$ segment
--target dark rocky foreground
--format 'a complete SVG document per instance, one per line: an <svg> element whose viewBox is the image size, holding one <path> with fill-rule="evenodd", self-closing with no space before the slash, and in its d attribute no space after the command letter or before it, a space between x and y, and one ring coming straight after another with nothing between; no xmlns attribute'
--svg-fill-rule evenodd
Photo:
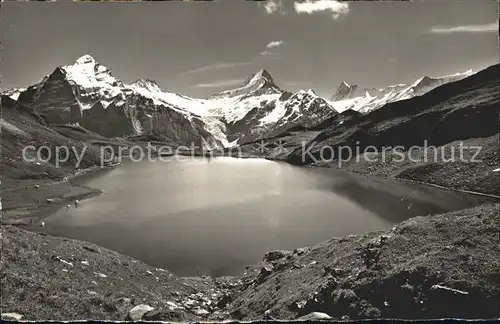
<svg viewBox="0 0 500 324"><path fill-rule="evenodd" d="M180 278L166 270L152 267L134 259L89 243L62 238L48 236L41 233L32 233L13 226L4 226L2 232L2 253L0 261L2 293L1 299L2 313L15 313L22 314L24 320L80 320L84 319L107 320L125 320L134 314L129 311L139 305L147 305L155 309L135 319L183 321L201 320L217 309L217 303L237 281L232 278Z"/></svg>
<svg viewBox="0 0 500 324"><path fill-rule="evenodd" d="M264 256L261 265L249 267L242 278L243 284L233 291L233 299L226 309L230 316L245 320L259 318L267 311L270 316L281 319L293 319L314 312L324 312L337 319L391 318L419 319L426 318L499 318L500 288L498 284L500 269L498 257L499 204L491 204L446 214L413 218L397 225L391 231L336 238L314 246L293 251L273 251Z"/></svg>

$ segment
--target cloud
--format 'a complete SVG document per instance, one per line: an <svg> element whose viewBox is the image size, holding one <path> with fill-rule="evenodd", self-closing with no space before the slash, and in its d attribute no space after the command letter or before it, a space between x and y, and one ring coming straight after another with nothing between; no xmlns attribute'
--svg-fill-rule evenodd
<svg viewBox="0 0 500 324"><path fill-rule="evenodd" d="M494 32L498 32L498 21L493 23L478 25L465 25L449 27L442 27L436 26L431 28L430 31L432 33L441 34L464 33L471 33Z"/></svg>
<svg viewBox="0 0 500 324"><path fill-rule="evenodd" d="M269 51L264 51L260 52L260 55L263 56L267 56L274 55L274 53Z"/></svg>
<svg viewBox="0 0 500 324"><path fill-rule="evenodd" d="M217 81L210 83L201 83L196 85L195 87L200 88L212 88L225 87L237 85L241 84L245 81L241 79L230 79L228 80Z"/></svg>
<svg viewBox="0 0 500 324"><path fill-rule="evenodd" d="M336 19L340 17L340 15L347 14L349 11L349 7L348 3L332 0L319 0L315 1L307 0L302 2L294 1L294 8L296 13L301 14L305 13L310 15L315 13L327 11L331 12L333 19Z"/></svg>
<svg viewBox="0 0 500 324"><path fill-rule="evenodd" d="M284 41L280 40L276 41L272 41L266 45L266 49L267 47L268 49L278 47L282 45L283 43L284 45Z"/></svg>
<svg viewBox="0 0 500 324"><path fill-rule="evenodd" d="M207 65L184 72L184 74L188 74L203 73L203 72L219 70L224 69L242 66L252 65L252 62L233 62L231 63L218 63Z"/></svg>
<svg viewBox="0 0 500 324"><path fill-rule="evenodd" d="M284 5L283 0L266 0L263 6L268 14L274 14L275 12L279 12L283 14L285 13L284 10Z"/></svg>
<svg viewBox="0 0 500 324"><path fill-rule="evenodd" d="M284 44L285 43L283 40L279 40L277 41L273 41L269 42L266 46L266 50L260 52L260 56L272 56L277 54L273 52L269 49L277 48Z"/></svg>

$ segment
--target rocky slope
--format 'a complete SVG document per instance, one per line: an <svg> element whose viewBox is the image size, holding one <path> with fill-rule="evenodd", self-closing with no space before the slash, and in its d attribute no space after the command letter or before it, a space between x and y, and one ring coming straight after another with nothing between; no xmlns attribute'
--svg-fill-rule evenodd
<svg viewBox="0 0 500 324"><path fill-rule="evenodd" d="M2 251L0 262L1 284L2 292L1 297L2 313L16 313L22 315L24 320L116 320L136 319L180 321L200 321L218 309L217 304L238 281L228 278L180 278L166 270L152 267L134 259L89 243L28 232L12 226L4 226L0 239ZM132 311L141 305L147 310L143 312Z"/></svg>
<svg viewBox="0 0 500 324"><path fill-rule="evenodd" d="M74 172L78 169L84 169L100 165L101 161L100 145L108 145L117 146L124 143L110 139L75 126L68 126L64 128L52 127L36 112L7 96L1 96L2 112L0 141L2 150L1 171L4 186L9 179L21 180L26 179L61 179L68 173ZM57 146L62 147L68 147L67 159L61 155L58 166L56 162ZM77 155L85 152L79 166ZM23 158L23 150L32 145L32 149L26 150ZM36 151L44 146L48 148L42 150ZM102 157L108 159L106 154Z"/></svg>
<svg viewBox="0 0 500 324"><path fill-rule="evenodd" d="M263 318L295 319L312 312L325 313L336 319L368 319L387 318L408 319L453 318L499 318L498 306L500 293L497 279L500 274L500 266L498 260L498 203L467 210L444 214L413 218L397 225L387 232L371 233L332 239L315 246L288 251L272 251L265 255L260 265L249 267L242 278L243 284L233 291L233 299L225 310L231 317L243 320Z"/></svg>

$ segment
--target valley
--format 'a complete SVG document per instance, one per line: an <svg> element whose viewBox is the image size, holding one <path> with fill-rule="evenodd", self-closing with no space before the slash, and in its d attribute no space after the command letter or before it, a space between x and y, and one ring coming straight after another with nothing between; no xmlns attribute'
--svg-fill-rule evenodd
<svg viewBox="0 0 500 324"><path fill-rule="evenodd" d="M326 313L334 319L395 318L496 318L499 292L495 279L500 273L497 247L499 198L499 66L442 77L422 77L412 84L372 90L342 83L329 101L317 95L313 89L289 92L280 88L265 68L250 76L241 86L201 99L163 91L153 80L140 80L127 85L88 54L67 65L61 65L35 85L2 92L1 146L2 202L2 306L31 320L88 318L116 320L130 319L130 310L139 304L152 307L140 318L158 320L215 320L297 319L314 312ZM130 162L132 155L114 165L118 148L130 154L135 146L144 149L150 144L174 148L196 146L195 151L184 150L188 163L167 162L168 167ZM22 155L27 146L48 147L52 157L32 156L29 163ZM66 145L76 148L62 162L55 147ZM205 261L204 273L198 273L193 259ZM149 233L149 245L140 246L142 233ZM185 249L159 248L178 245ZM128 202L119 201L124 197L135 197ZM353 151L349 158L338 154ZM241 214L239 221L227 221Z"/></svg>

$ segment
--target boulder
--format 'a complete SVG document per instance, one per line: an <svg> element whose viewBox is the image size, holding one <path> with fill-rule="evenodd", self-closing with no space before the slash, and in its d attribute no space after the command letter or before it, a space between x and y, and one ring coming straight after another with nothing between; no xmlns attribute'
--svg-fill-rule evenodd
<svg viewBox="0 0 500 324"><path fill-rule="evenodd" d="M325 313L319 312L314 312L310 313L301 317L297 318L297 320L309 321L312 320L325 320L332 319L332 317Z"/></svg>
<svg viewBox="0 0 500 324"><path fill-rule="evenodd" d="M1 314L1 318L2 320L11 321L21 321L23 317L23 315L17 313L13 313L13 312L11 313L3 313Z"/></svg>
<svg viewBox="0 0 500 324"><path fill-rule="evenodd" d="M198 307L192 310L193 314L197 315L198 316L206 316L210 314L210 312L205 309L201 308L202 307Z"/></svg>
<svg viewBox="0 0 500 324"><path fill-rule="evenodd" d="M141 304L134 307L130 310L128 314L128 318L133 321L140 321L145 314L155 309L149 305Z"/></svg>
<svg viewBox="0 0 500 324"><path fill-rule="evenodd" d="M183 314L181 311L177 310L164 309L162 310L154 310L150 311L143 315L142 319L146 321L166 321L181 322L184 318Z"/></svg>
<svg viewBox="0 0 500 324"><path fill-rule="evenodd" d="M292 254L292 252L285 250L276 250L268 252L264 255L263 260L266 262L270 262L274 261L279 260L286 257L287 256Z"/></svg>

